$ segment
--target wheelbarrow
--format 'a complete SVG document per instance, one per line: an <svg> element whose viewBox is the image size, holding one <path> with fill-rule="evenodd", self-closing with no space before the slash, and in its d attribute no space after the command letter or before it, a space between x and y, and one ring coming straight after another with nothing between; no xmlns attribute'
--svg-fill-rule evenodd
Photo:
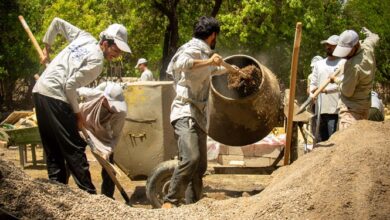
<svg viewBox="0 0 390 220"><path fill-rule="evenodd" d="M174 159L177 154L177 146L173 129L170 123L170 112L171 104L175 96L175 92L173 86L173 82L138 82L132 83L124 90L124 94L128 107L128 111L120 140L114 150L114 163L132 180L147 179L146 190L146 194L151 204L155 208L162 206L163 197L167 192L172 174L177 164Z"/></svg>

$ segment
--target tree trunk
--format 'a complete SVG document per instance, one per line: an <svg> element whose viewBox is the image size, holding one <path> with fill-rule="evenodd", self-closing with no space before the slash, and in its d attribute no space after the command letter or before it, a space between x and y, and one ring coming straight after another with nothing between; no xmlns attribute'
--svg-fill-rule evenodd
<svg viewBox="0 0 390 220"><path fill-rule="evenodd" d="M155 7L164 15L167 17L169 22L166 29L164 36L163 55L162 62L162 66L160 70L160 80L167 80L166 70L171 59L175 53L178 47L179 36L178 27L178 19L176 10L179 0L165 0L160 3L155 0L154 3Z"/></svg>
<svg viewBox="0 0 390 220"><path fill-rule="evenodd" d="M222 2L222 0L215 0L215 3L212 11L211 14L212 17L216 17L220 9Z"/></svg>

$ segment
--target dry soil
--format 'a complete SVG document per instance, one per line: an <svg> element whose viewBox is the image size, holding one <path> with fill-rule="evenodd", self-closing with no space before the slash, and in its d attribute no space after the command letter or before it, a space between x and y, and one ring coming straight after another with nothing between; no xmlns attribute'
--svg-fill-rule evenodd
<svg viewBox="0 0 390 220"><path fill-rule="evenodd" d="M30 219L165 219L390 219L390 122L377 122L361 121L347 130L335 133L328 142L324 142L312 152L303 156L291 165L281 168L273 174L273 179L263 192L255 195L219 201L214 199L205 198L196 204L181 207L169 210L153 210L141 208L132 208L120 203L98 195L90 195L80 190L71 188L42 179L33 179L9 162L0 160L1 177L0 182L0 207L21 218Z"/></svg>

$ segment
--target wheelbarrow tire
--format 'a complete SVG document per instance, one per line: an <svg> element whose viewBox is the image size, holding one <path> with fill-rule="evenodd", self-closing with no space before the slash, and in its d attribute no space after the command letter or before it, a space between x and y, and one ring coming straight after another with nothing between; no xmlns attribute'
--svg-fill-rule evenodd
<svg viewBox="0 0 390 220"><path fill-rule="evenodd" d="M164 197L167 193L169 188L170 181L176 166L177 166L178 162L177 160L170 160L161 163L155 167L149 176L147 180L146 187L146 194L153 208L159 208L162 206Z"/></svg>

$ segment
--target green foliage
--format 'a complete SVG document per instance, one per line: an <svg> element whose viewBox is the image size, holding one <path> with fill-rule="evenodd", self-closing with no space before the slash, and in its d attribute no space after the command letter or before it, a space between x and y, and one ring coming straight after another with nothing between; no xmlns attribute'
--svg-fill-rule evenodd
<svg viewBox="0 0 390 220"><path fill-rule="evenodd" d="M390 2L378 0L367 1L361 0L350 0L344 5L337 0L224 0L217 17L222 23L221 32L218 39L217 52L225 56L242 53L253 56L276 73L281 81L288 84L289 80L291 57L296 22L301 21L303 26L298 72L300 78L306 78L310 71L309 65L312 57L316 55L325 56L325 50L319 42L333 34L338 34L347 29L354 29L358 32L363 25L381 36L380 44L377 49L377 81L386 81L390 79L390 12ZM169 0L5 0L0 2L1 25L0 52L0 103L4 103L4 96L10 95L15 85L16 80L22 78L31 78L33 74L43 70L39 63L37 54L17 18L19 14L23 15L40 44L50 22L55 17L60 17L89 32L97 38L101 32L111 23L121 23L127 27L129 34L129 44L133 53L122 58L126 76L138 76L139 74L134 68L137 59L143 57L148 59L150 68L156 75L161 67L165 31L169 22L166 16L156 7L156 3L162 3L173 2ZM193 24L199 16L210 14L215 2L211 0L192 1L188 0L180 0L176 10L179 23L179 46L191 38ZM53 56L57 53L67 44L63 38L59 37L53 47Z"/></svg>
<svg viewBox="0 0 390 220"><path fill-rule="evenodd" d="M390 1L373 0L371 1L357 0L348 1L344 10L343 16L347 22L346 28L355 29L358 33L362 27L366 27L372 31L380 36L380 41L376 51L377 70L376 79L379 81L390 81L390 22Z"/></svg>
<svg viewBox="0 0 390 220"><path fill-rule="evenodd" d="M219 17L223 24L222 29L226 35L223 43L225 48L229 48L229 52L237 49L242 53L246 53L251 55L258 59L272 70L283 82L287 83L289 79L292 48L293 46L295 27L296 22L300 21L303 25L302 38L300 53L299 69L300 77L305 77L310 73L309 64L312 57L319 54L323 56L324 51L319 41L333 34L338 34L342 28L342 21L339 19L335 19L335 14L339 13L341 9L341 4L336 0L330 0L326 1L318 0L280 0L276 1L266 0L262 1L248 0L244 0L241 2L233 5L234 11L227 10L220 14ZM239 42L231 45L229 38Z"/></svg>

